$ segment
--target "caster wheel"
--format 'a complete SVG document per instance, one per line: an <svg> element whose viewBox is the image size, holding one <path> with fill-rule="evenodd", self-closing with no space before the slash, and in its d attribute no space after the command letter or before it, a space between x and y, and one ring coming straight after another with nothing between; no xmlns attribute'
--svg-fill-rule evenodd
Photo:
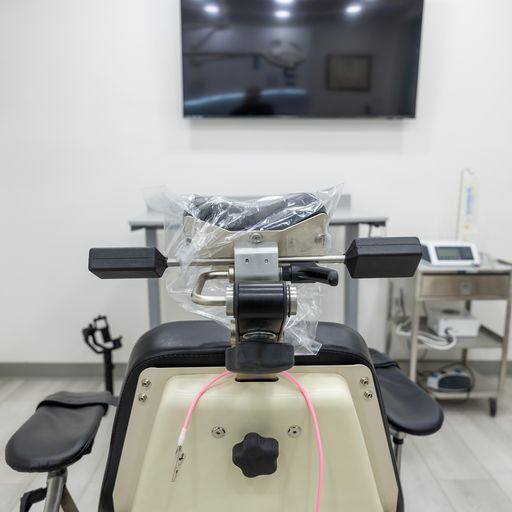
<svg viewBox="0 0 512 512"><path fill-rule="evenodd" d="M491 417L495 417L497 413L497 399L493 398L490 398L489 401L489 409L490 415Z"/></svg>

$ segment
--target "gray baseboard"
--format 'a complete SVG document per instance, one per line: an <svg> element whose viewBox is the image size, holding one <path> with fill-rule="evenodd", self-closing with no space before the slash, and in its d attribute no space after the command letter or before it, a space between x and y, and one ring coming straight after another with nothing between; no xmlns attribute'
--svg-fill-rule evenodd
<svg viewBox="0 0 512 512"><path fill-rule="evenodd" d="M0 363L0 377L31 377L50 378L48 377L63 378L73 377L80 378L89 378L94 377L103 378L103 365L100 363ZM126 371L127 363L115 363L114 378L123 378Z"/></svg>
<svg viewBox="0 0 512 512"><path fill-rule="evenodd" d="M82 378L96 377L103 378L103 365L99 363L0 363L0 377L36 377L47 378L51 377L60 378L67 378L71 377ZM498 370L499 361L471 361L470 365L483 374L496 374ZM441 360L437 361L431 360L421 362L421 366L427 369L435 369L443 365L455 361ZM122 379L126 371L127 363L116 363L114 374L115 378ZM401 368L406 371L408 367L408 360L399 361ZM512 375L512 362L508 366L508 375Z"/></svg>

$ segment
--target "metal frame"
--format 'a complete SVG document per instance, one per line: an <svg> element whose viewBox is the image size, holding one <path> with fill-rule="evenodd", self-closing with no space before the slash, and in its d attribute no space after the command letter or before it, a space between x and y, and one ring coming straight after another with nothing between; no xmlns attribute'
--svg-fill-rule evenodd
<svg viewBox="0 0 512 512"><path fill-rule="evenodd" d="M161 311L160 288L158 279L148 279L147 283L149 322L150 329L161 324ZM157 228L151 228L147 227L145 230L145 241L147 247L158 247L157 240Z"/></svg>
<svg viewBox="0 0 512 512"><path fill-rule="evenodd" d="M329 218L326 213L319 213L311 217L304 219L299 223L282 229L274 230L252 230L230 231L218 226L196 218L188 216L184 217L181 235L185 243L199 235L203 239L207 238L208 242L204 247L198 249L197 257L210 257L213 249L217 257L233 257L235 245L240 246L244 244L253 245L265 243L272 243L277 244L280 256L314 256L325 254L327 248L325 244L329 222Z"/></svg>
<svg viewBox="0 0 512 512"><path fill-rule="evenodd" d="M352 279L347 271L345 275L344 283L345 287L344 308L344 323L353 329L357 331L358 323L359 286L359 283L357 279ZM345 227L346 246L352 242L351 241L359 237L359 224L350 224Z"/></svg>

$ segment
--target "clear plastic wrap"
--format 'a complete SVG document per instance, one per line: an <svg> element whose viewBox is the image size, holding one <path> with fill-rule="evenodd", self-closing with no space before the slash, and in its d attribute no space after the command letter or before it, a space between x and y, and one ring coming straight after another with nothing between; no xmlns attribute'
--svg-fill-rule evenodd
<svg viewBox="0 0 512 512"><path fill-rule="evenodd" d="M337 205L341 194L341 186L314 193L305 193L240 199L218 196L173 196L164 188L149 191L146 197L148 207L165 215L165 240L167 257L178 259L180 266L179 272L166 272L166 286L170 296L185 309L216 321L229 327L231 321L224 306L201 306L192 301L191 294L199 275L214 267L190 265L194 260L213 258L233 258L234 244L246 241L253 237L264 237L265 241L276 242L279 249L279 256L315 256L327 253L332 242L328 230L329 218ZM321 290L319 284L299 284L297 288L298 307L297 314L289 317L285 326L285 341L294 344L296 354L316 354L321 346L315 339L316 328L321 312ZM225 296L227 280L212 280L207 283L204 292L209 295Z"/></svg>

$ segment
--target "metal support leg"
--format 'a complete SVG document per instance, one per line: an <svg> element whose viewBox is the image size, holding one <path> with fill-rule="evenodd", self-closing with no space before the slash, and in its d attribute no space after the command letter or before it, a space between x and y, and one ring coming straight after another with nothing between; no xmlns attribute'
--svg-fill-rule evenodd
<svg viewBox="0 0 512 512"><path fill-rule="evenodd" d="M43 512L59 512L67 477L67 470L63 469L48 474L47 481L47 490L45 503Z"/></svg>
<svg viewBox="0 0 512 512"><path fill-rule="evenodd" d="M148 279L148 293L149 315L149 325L151 329L161 324L161 314L160 295L159 280L155 278L156 279ZM157 247L157 229L147 228L145 230L146 247Z"/></svg>
<svg viewBox="0 0 512 512"><path fill-rule="evenodd" d="M467 348L463 348L462 351L462 364L465 366L469 365L468 364L469 355L469 351ZM467 299L464 306L466 311L469 313L471 312L471 301Z"/></svg>
<svg viewBox="0 0 512 512"><path fill-rule="evenodd" d="M501 356L499 377L498 388L498 394L501 393L505 384L507 375L508 359L508 350L510 334L512 311L512 298L509 297L506 305L505 320L503 340L502 347L502 352ZM512 295L512 288L510 294Z"/></svg>
<svg viewBox="0 0 512 512"><path fill-rule="evenodd" d="M393 281L389 281L388 284L387 312L386 319L386 329L385 352L388 355L390 355L393 338L393 311L394 289Z"/></svg>
<svg viewBox="0 0 512 512"><path fill-rule="evenodd" d="M398 472L400 475L401 466L402 450L404 441L406 434L402 432L393 432L392 436L394 451L395 459Z"/></svg>
<svg viewBox="0 0 512 512"><path fill-rule="evenodd" d="M344 299L345 297L344 312L344 323L353 329L357 331L358 325L358 312L359 290L359 284L357 279L352 279L348 272L345 272L345 292ZM353 240L359 236L359 224L347 224L345 228L345 245L348 247Z"/></svg>
<svg viewBox="0 0 512 512"><path fill-rule="evenodd" d="M412 313L411 322L410 358L409 377L413 382L417 382L417 371L419 340L418 341L419 328L421 305L418 299L419 279L416 279L415 288L415 296Z"/></svg>

